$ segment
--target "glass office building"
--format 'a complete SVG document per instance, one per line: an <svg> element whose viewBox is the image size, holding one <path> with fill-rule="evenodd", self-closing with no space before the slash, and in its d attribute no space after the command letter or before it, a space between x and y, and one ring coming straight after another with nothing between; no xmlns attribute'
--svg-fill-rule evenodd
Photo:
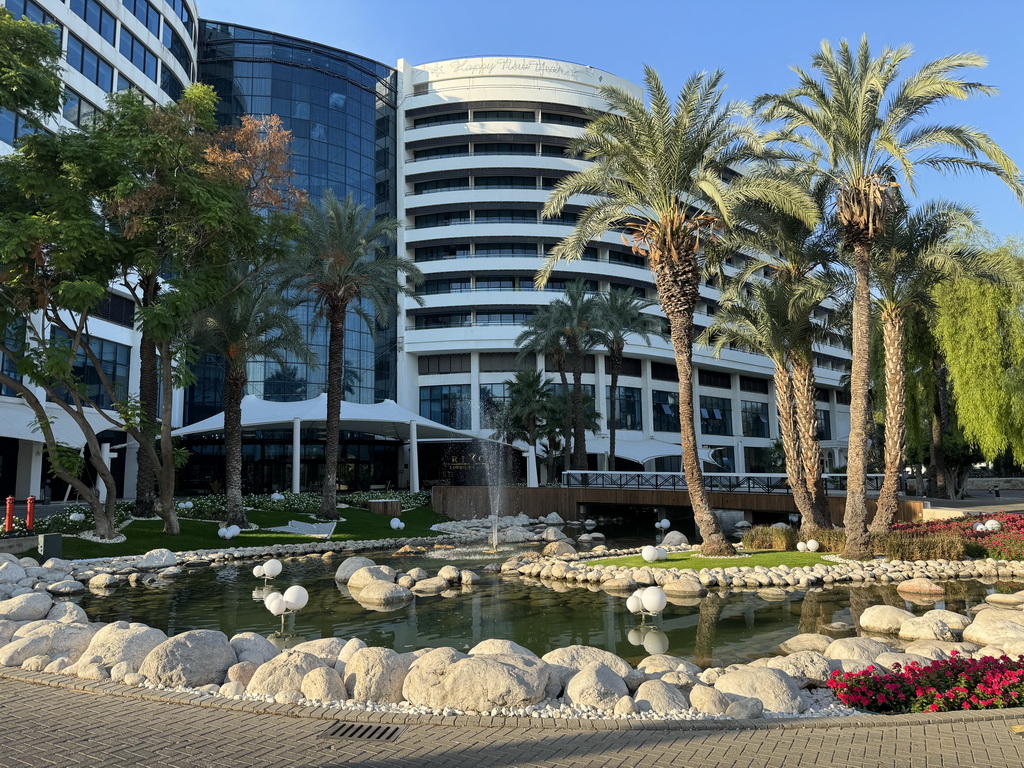
<svg viewBox="0 0 1024 768"><path fill-rule="evenodd" d="M382 214L395 215L395 121L397 74L392 68L357 55L301 39L231 24L202 20L199 35L199 80L213 86L220 97L219 120L227 125L238 121L243 114L280 116L286 129L292 132L293 184L307 191L314 204L330 189L341 199L347 195ZM355 315L349 317L345 348L345 399L366 403L395 397L395 336L393 328L371 332ZM320 363L315 367L295 359L282 366L266 360L251 363L249 393L268 399L293 400L312 398L325 391L327 328L309 304L298 308L297 316ZM206 360L196 367L197 381L185 395L184 424L218 413L222 407L220 366Z"/></svg>

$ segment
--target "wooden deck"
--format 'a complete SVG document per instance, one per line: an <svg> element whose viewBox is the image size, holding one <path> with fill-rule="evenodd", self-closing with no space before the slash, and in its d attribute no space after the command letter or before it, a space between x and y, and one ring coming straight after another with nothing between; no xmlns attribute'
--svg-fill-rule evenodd
<svg viewBox="0 0 1024 768"><path fill-rule="evenodd" d="M592 504L653 507L690 507L688 491L585 488L537 488L513 487L498 489L474 486L435 486L432 490L432 503L435 510L454 520L461 520L486 517L491 514L491 492L501 493L505 515L523 513L532 518L556 512L566 521L581 519L581 505ZM744 512L792 513L797 511L792 495L782 493L741 493L709 492L709 502L717 509L740 510ZM903 522L922 520L923 502L914 500L901 500L897 520ZM845 496L833 496L828 499L833 522L841 526L845 505ZM873 514L875 499L868 499L869 513Z"/></svg>

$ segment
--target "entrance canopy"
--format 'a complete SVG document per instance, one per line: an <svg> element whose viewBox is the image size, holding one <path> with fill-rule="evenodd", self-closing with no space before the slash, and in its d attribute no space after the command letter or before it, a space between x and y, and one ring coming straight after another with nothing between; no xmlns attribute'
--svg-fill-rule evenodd
<svg viewBox="0 0 1024 768"><path fill-rule="evenodd" d="M641 464L660 457L681 456L683 447L679 444L648 437L639 432L621 430L616 432L616 442L615 453L616 457L633 461ZM588 453L608 453L610 446L609 437L588 437L586 443ZM698 456L702 462L717 464L713 456L714 449L698 449Z"/></svg>
<svg viewBox="0 0 1024 768"><path fill-rule="evenodd" d="M35 413L29 405L19 398L5 398L0 398L0 436L39 443L46 442L42 430L38 428ZM46 409L54 435L58 443L80 448L85 445L85 437L80 427L60 406L54 403L46 403ZM86 420L95 432L121 428L109 422L101 413L86 412Z"/></svg>

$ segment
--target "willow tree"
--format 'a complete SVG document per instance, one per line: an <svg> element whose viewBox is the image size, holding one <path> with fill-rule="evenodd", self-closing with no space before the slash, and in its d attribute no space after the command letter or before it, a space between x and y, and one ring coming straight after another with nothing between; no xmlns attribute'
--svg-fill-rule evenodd
<svg viewBox="0 0 1024 768"><path fill-rule="evenodd" d="M557 216L580 195L589 195L572 233L554 248L535 280L543 286L560 259L581 259L590 242L612 229L621 230L636 253L645 257L653 274L661 307L668 319L679 380L679 406L683 464L690 500L706 554L734 554L708 501L698 455L694 420L692 350L694 339L693 317L697 304L705 255L701 246L717 238L721 229L738 223L737 214L743 205L755 200L813 223L817 216L812 202L798 185L751 167L749 174L737 175L734 167L757 156L758 134L742 120L743 107L724 100L723 73L699 73L687 79L673 105L654 69L647 67L644 74L649 105L622 88L607 85L600 90L608 110L597 114L567 151L590 162L588 168L560 179L544 208L545 217Z"/></svg>
<svg viewBox="0 0 1024 768"><path fill-rule="evenodd" d="M950 101L995 93L992 87L962 78L963 71L983 67L987 60L973 53L954 54L926 63L917 71L901 77L903 66L913 53L912 46L886 47L873 56L866 35L855 49L844 39L836 49L826 40L812 57L810 71L794 68L799 84L785 92L760 96L754 103L764 121L779 126L765 136L767 144L780 152L778 159L805 173L824 178L833 185L835 206L844 244L853 259L851 406L846 507L844 518L847 557L864 558L871 555L866 500L867 437L871 303L870 282L872 250L885 230L886 217L901 186L913 194L918 170L930 169L942 172L973 171L989 173L1004 181L1019 199L1024 198L1018 167L985 132L965 125L924 122L936 108Z"/></svg>

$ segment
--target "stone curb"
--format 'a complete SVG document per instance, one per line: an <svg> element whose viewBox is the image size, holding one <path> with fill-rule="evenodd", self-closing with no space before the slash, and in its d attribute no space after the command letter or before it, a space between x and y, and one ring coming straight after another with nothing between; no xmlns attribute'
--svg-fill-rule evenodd
<svg viewBox="0 0 1024 768"><path fill-rule="evenodd" d="M852 728L881 728L1024 719L1024 707L997 710L895 715L862 715L843 717L780 719L675 721L543 718L481 715L444 716L394 712L362 712L332 708L228 699L195 692L162 691L132 687L108 681L84 681L76 678L4 667L0 672L0 678L99 695L115 695L130 699L179 704L255 714L267 714L319 720L396 725L447 726L481 728L557 729L575 731L615 731L619 730L698 731L785 730Z"/></svg>

